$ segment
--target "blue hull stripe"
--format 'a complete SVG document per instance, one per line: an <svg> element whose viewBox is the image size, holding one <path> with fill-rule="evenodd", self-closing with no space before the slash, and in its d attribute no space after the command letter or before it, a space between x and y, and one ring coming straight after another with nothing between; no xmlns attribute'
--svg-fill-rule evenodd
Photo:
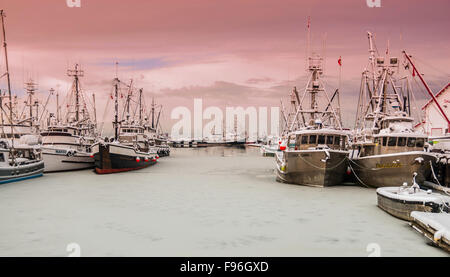
<svg viewBox="0 0 450 277"><path fill-rule="evenodd" d="M28 176L16 178L12 178L7 180L1 181L0 180L0 184L8 183L13 182L20 181L33 178L39 177L43 176L43 173L40 173L36 174Z"/></svg>

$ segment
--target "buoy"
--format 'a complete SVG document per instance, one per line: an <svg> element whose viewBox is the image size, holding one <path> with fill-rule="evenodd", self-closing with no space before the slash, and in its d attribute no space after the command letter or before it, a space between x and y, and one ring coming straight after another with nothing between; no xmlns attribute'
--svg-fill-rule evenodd
<svg viewBox="0 0 450 277"><path fill-rule="evenodd" d="M159 156L156 156L156 159L159 159Z"/></svg>
<svg viewBox="0 0 450 277"><path fill-rule="evenodd" d="M348 176L349 174L350 176L351 172L350 166L349 168L348 166L346 172Z"/></svg>
<svg viewBox="0 0 450 277"><path fill-rule="evenodd" d="M138 157L136 157L136 162L140 162L140 158Z"/></svg>
<svg viewBox="0 0 450 277"><path fill-rule="evenodd" d="M91 153L90 158L94 158L94 155L92 154Z"/></svg>
<svg viewBox="0 0 450 277"><path fill-rule="evenodd" d="M146 156L144 159L145 162L148 162L149 160L148 156L147 158Z"/></svg>
<svg viewBox="0 0 450 277"><path fill-rule="evenodd" d="M286 146L281 146L278 148L282 151L286 150Z"/></svg>
<svg viewBox="0 0 450 277"><path fill-rule="evenodd" d="M156 161L155 157L154 159L152 159L153 162L157 162Z"/></svg>

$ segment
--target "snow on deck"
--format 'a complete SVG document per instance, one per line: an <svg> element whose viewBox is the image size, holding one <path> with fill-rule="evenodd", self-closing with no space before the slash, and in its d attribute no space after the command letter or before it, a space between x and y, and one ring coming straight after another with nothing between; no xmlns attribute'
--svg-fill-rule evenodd
<svg viewBox="0 0 450 277"><path fill-rule="evenodd" d="M450 241L450 214L446 213L433 213L413 211L411 213L411 217L420 222L432 228L436 231L434 235L434 239L440 239L443 237Z"/></svg>
<svg viewBox="0 0 450 277"><path fill-rule="evenodd" d="M433 202L439 204L450 203L450 197L445 196L437 193L428 193L427 191L423 190L414 193L408 189L401 189L401 187L383 187L377 189L376 192L381 195L388 198L405 201L418 202Z"/></svg>

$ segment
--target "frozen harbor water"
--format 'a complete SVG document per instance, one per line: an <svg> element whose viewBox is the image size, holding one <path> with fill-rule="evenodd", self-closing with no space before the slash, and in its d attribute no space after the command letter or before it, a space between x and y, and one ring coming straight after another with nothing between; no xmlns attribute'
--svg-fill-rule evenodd
<svg viewBox="0 0 450 277"><path fill-rule="evenodd" d="M173 149L172 156L160 159L158 164L147 169L110 175L97 175L90 170L74 172L48 174L41 178L0 186L0 256L67 256L66 246L70 243L77 243L80 247L82 256L356 256L368 256L367 246L375 242L380 248L380 256L448 256L444 251L427 245L424 238L409 227L406 222L396 219L376 207L376 190L353 186L342 186L321 189L284 184L275 181L274 168L274 158L261 157L257 148L238 149L217 147L193 149Z"/></svg>

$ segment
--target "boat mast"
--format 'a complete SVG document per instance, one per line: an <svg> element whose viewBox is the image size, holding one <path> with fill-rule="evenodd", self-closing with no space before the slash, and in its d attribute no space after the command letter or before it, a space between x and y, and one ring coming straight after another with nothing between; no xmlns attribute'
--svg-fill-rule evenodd
<svg viewBox="0 0 450 277"><path fill-rule="evenodd" d="M14 136L13 119L12 100L11 87L9 69L7 50L6 35L4 20L5 15L3 10L0 10L0 16L2 23L3 46L4 50L5 61L6 65L5 64L6 70L5 74L7 78L8 97L9 99L9 118L11 130L11 135L12 143L11 148L14 148ZM12 158L14 162L14 157L12 154Z"/></svg>
<svg viewBox="0 0 450 277"><path fill-rule="evenodd" d="M75 69L71 70L70 68L67 72L68 77L74 77L75 95L75 117L77 124L79 123L80 119L80 100L79 77L83 77L84 75L84 71L78 69L79 65L75 63Z"/></svg>
<svg viewBox="0 0 450 277"><path fill-rule="evenodd" d="M152 129L156 128L155 127L154 123L155 115L155 106L154 97L152 97L152 103L151 107L153 108L151 108L152 114Z"/></svg>
<svg viewBox="0 0 450 277"><path fill-rule="evenodd" d="M96 102L95 93L93 93L92 96L93 102L94 118L95 130L97 127L97 121L96 106Z"/></svg>
<svg viewBox="0 0 450 277"><path fill-rule="evenodd" d="M32 81L34 80L30 79L27 83L25 83L28 96L28 104L27 104L29 107L29 114L30 126L33 126L33 103L33 96L35 93L37 84Z"/></svg>
<svg viewBox="0 0 450 277"><path fill-rule="evenodd" d="M114 80L115 98L115 115L113 124L114 126L115 134L115 138L116 142L118 139L119 125L119 121L118 117L119 109L118 97L119 97L118 93L119 87L118 88L119 84L120 81L117 76L117 68L118 64L116 61L116 76Z"/></svg>
<svg viewBox="0 0 450 277"><path fill-rule="evenodd" d="M143 90L141 87L139 90L139 123L141 126L142 122L142 96Z"/></svg>

